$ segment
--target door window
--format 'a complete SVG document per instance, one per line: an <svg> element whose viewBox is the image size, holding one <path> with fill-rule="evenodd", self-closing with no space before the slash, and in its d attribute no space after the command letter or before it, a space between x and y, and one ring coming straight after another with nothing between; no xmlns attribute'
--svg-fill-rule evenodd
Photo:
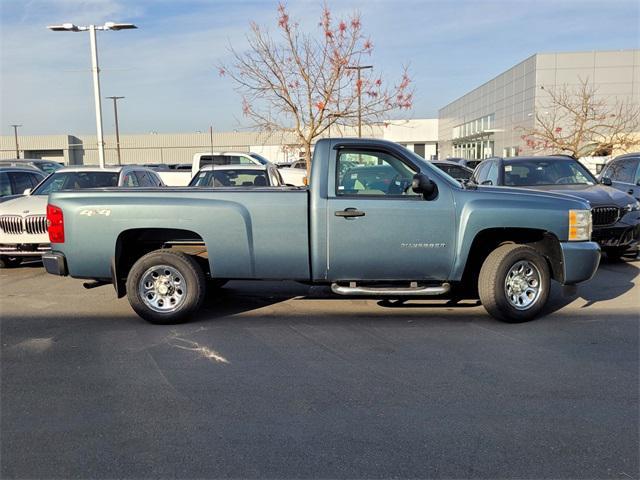
<svg viewBox="0 0 640 480"><path fill-rule="evenodd" d="M602 175L603 179L605 177L609 178L613 181L627 183L634 183L635 176L638 165L638 159L623 159L615 161L609 164Z"/></svg>
<svg viewBox="0 0 640 480"><path fill-rule="evenodd" d="M11 186L8 174L5 172L0 172L0 197L10 195L12 194Z"/></svg>
<svg viewBox="0 0 640 480"><path fill-rule="evenodd" d="M136 174L138 181L139 186L144 187L153 187L156 185L154 185L149 177L148 173L144 171L137 171Z"/></svg>
<svg viewBox="0 0 640 480"><path fill-rule="evenodd" d="M12 182L14 186L14 193L22 194L25 190L33 187L30 177L29 173L17 172L9 173Z"/></svg>
<svg viewBox="0 0 640 480"><path fill-rule="evenodd" d="M486 162L486 161L481 163L477 166L473 175L473 179L475 183L480 184L487 178L488 169L491 162Z"/></svg>
<svg viewBox="0 0 640 480"><path fill-rule="evenodd" d="M128 187L137 187L139 186L139 182L137 177L133 171L128 173L127 173L125 177L123 182L123 186Z"/></svg>
<svg viewBox="0 0 640 480"><path fill-rule="evenodd" d="M487 175L486 181L490 181L492 186L493 185L498 185L498 175L499 173L497 164L495 161L491 161L493 162L490 162L489 169Z"/></svg>
<svg viewBox="0 0 640 480"><path fill-rule="evenodd" d="M339 152L336 168L336 196L364 195L371 196L392 196L415 195L411 189L413 175L418 172L416 168L407 164L395 157L385 152L344 149Z"/></svg>
<svg viewBox="0 0 640 480"><path fill-rule="evenodd" d="M29 175L32 186L33 189L35 187L39 184L43 177L33 174L27 174Z"/></svg>

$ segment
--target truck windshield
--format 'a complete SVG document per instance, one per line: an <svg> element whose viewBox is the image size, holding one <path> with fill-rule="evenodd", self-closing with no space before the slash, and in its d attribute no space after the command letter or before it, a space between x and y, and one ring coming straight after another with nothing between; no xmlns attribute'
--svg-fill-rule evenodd
<svg viewBox="0 0 640 480"><path fill-rule="evenodd" d="M32 195L47 195L50 193L62 190L71 190L91 188L95 188L114 187L118 186L118 172L55 172L46 179L33 191Z"/></svg>
<svg viewBox="0 0 640 480"><path fill-rule="evenodd" d="M511 186L560 185L595 185L597 182L593 176L578 162L574 160L556 159L533 159L529 160L513 160L504 162L504 185Z"/></svg>
<svg viewBox="0 0 640 480"><path fill-rule="evenodd" d="M269 182L265 170L252 170L246 169L230 170L218 170L201 172L191 181L190 186L205 187L227 187L250 186L268 186Z"/></svg>

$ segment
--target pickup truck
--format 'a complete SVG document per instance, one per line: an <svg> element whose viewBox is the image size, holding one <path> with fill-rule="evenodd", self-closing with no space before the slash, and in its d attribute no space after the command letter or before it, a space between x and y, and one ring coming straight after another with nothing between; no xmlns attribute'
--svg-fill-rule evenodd
<svg viewBox="0 0 640 480"><path fill-rule="evenodd" d="M545 307L552 279L568 286L591 279L600 261L600 248L591 239L591 213L587 202L569 195L489 186L464 185L409 150L389 141L366 139L324 139L316 142L309 187L106 189L51 193L47 213L52 251L42 257L48 273L95 280L86 287L112 283L119 298L126 295L134 311L149 322L165 324L183 321L199 308L208 287L213 290L229 280L290 280L327 285L338 295L400 298L439 295L477 295L488 312L501 321L518 322L534 318Z"/></svg>

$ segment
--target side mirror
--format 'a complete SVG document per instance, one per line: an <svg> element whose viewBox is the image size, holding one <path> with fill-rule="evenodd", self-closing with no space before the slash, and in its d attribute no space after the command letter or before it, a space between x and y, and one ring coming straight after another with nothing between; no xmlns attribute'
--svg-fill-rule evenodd
<svg viewBox="0 0 640 480"><path fill-rule="evenodd" d="M610 186L612 185L612 181L610 178L606 177L602 177L600 181L601 184L606 186Z"/></svg>
<svg viewBox="0 0 640 480"><path fill-rule="evenodd" d="M640 181L639 179L636 183L636 186L640 186Z"/></svg>
<svg viewBox="0 0 640 480"><path fill-rule="evenodd" d="M413 177L411 186L414 193L422 194L425 200L430 200L434 199L437 195L437 188L436 184L423 173L416 173Z"/></svg>
<svg viewBox="0 0 640 480"><path fill-rule="evenodd" d="M30 195L32 191L32 188L27 188L29 189L25 189L23 193L25 195Z"/></svg>
<svg viewBox="0 0 640 480"><path fill-rule="evenodd" d="M481 185L493 185L493 184L492 180L486 180L482 182Z"/></svg>

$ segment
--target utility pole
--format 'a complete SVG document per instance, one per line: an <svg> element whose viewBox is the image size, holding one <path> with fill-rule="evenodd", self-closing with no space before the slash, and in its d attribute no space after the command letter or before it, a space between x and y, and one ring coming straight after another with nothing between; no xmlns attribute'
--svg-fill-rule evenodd
<svg viewBox="0 0 640 480"><path fill-rule="evenodd" d="M362 118L361 95L362 88L361 75L361 70L367 69L371 69L374 67L371 65L367 65L363 66L347 66L346 69L349 70L357 70L357 82L358 104L358 137L362 136L361 126L362 128Z"/></svg>
<svg viewBox="0 0 640 480"><path fill-rule="evenodd" d="M117 155L118 165L121 165L121 156L120 145L119 128L118 117L117 104L117 100L126 98L123 96L108 96L108 98L113 100L114 112L115 121L116 143Z"/></svg>
<svg viewBox="0 0 640 480"><path fill-rule="evenodd" d="M18 138L17 131L18 127L19 127L23 126L19 124L11 124L14 130L15 147L16 151L16 158L18 159L20 158L19 149Z"/></svg>
<svg viewBox="0 0 640 480"><path fill-rule="evenodd" d="M210 145L211 161L213 165L213 153L214 155L213 148L213 126L210 126L209 128L210 140Z"/></svg>

